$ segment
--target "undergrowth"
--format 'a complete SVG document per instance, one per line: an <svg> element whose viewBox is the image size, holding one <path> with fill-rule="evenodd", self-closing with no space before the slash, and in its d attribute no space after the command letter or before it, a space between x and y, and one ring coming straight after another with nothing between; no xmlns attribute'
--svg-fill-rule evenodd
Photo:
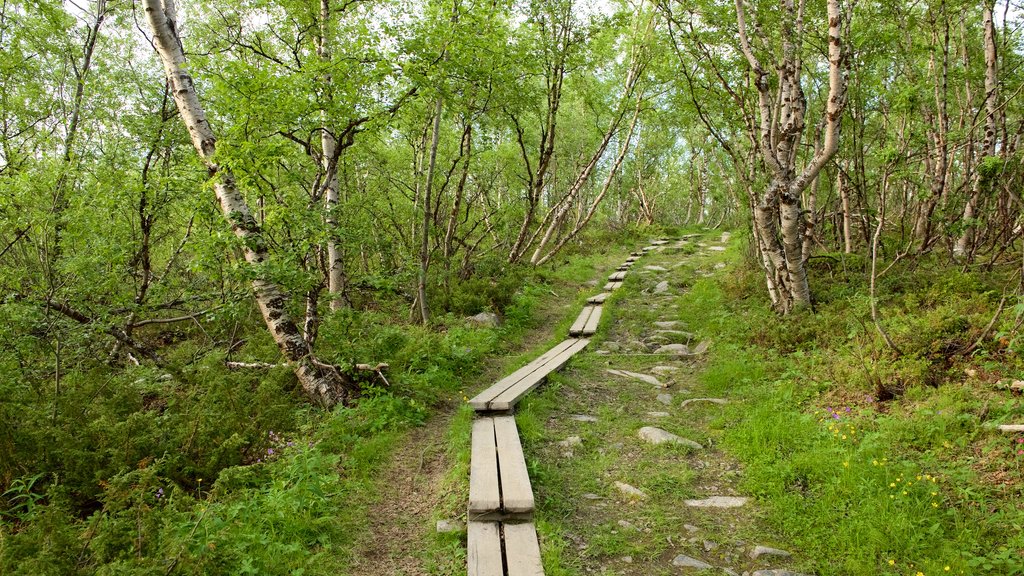
<svg viewBox="0 0 1024 576"><path fill-rule="evenodd" d="M698 279L681 301L680 317L695 333L715 340L702 379L710 391L739 399L721 417L726 448L745 463L744 489L765 504L767 522L813 562L820 575L1024 574L1024 509L1020 504L1024 439L994 432L995 424L1022 420L1021 402L1005 388L1024 370L1017 331L1023 306L1012 307L986 332L1013 272L965 271L934 258L897 263L877 284L881 321L899 350L889 348L872 323L864 259L840 255L812 263L811 284L817 299L815 312L781 317L770 312L761 275L734 246L731 265L724 276Z"/></svg>
<svg viewBox="0 0 1024 576"><path fill-rule="evenodd" d="M222 307L199 328L175 331L164 355L181 372L177 377L152 367L112 367L104 362L105 352L84 334L66 333L63 347L80 346L83 353L60 373L59 387L53 391L52 358L44 365L51 348L33 339L33 327L46 319L25 307L0 329L5 342L0 357L0 455L0 574L23 575L111 574L339 574L350 562L357 535L364 531L383 467L404 430L422 424L435 410L450 410L461 403L489 359L509 351L546 320L546 303L591 278L600 254L567 254L534 271L498 269L447 285L434 323L428 329L398 320L402 306L380 300L360 311L344 310L324 316L318 340L319 358L345 366L367 360L389 364L383 377L363 377L363 393L352 405L325 412L304 402L287 367L253 371L226 370L224 348L208 342L233 342L230 359L274 362L278 351L247 301ZM497 328L473 326L463 317L483 311L497 312L504 322ZM463 548L457 534L440 545L447 551Z"/></svg>

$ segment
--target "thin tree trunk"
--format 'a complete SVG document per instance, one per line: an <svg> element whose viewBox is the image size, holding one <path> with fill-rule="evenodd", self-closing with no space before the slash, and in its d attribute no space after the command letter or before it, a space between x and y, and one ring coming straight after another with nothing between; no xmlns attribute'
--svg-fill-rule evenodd
<svg viewBox="0 0 1024 576"><path fill-rule="evenodd" d="M155 44L180 115L188 130L192 142L214 181L214 190L224 216L243 245L246 260L256 271L269 261L269 255L261 227L253 217L231 171L215 163L216 137L206 117L191 76L186 69L183 49L175 27L176 15L173 0L142 0L154 36ZM286 360L292 367L302 388L311 399L324 406L331 406L344 401L353 390L353 385L335 368L318 361L288 311L286 295L278 285L257 275L252 284L255 298L270 332Z"/></svg>

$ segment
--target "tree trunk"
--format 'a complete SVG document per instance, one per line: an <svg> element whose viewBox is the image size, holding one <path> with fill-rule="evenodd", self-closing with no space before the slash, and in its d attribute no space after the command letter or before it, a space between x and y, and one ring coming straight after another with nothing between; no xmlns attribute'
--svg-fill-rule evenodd
<svg viewBox="0 0 1024 576"><path fill-rule="evenodd" d="M252 282L253 292L266 324L288 364L292 366L303 390L313 401L328 407L344 401L353 390L353 385L335 368L318 361L287 310L287 298L281 288L274 283L259 276L269 257L262 229L252 215L230 170L215 163L216 139L198 97L192 78L185 67L185 57L175 25L175 11L173 0L144 0L144 8L154 36L156 50L162 62L169 85L180 115L188 130L192 142L214 181L214 190L224 216L228 221L234 233L242 242L246 260L258 275Z"/></svg>

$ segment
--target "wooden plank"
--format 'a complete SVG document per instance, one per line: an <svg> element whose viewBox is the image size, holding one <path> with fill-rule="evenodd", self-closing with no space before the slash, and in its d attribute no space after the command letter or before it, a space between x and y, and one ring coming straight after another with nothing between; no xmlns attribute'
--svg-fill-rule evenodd
<svg viewBox="0 0 1024 576"><path fill-rule="evenodd" d="M607 298L611 295L609 292L603 292L589 298L587 301L590 304L603 304Z"/></svg>
<svg viewBox="0 0 1024 576"><path fill-rule="evenodd" d="M571 326L569 330L569 336L577 336L582 333L593 311L594 307L592 306L585 306L577 318Z"/></svg>
<svg viewBox="0 0 1024 576"><path fill-rule="evenodd" d="M556 356L573 343L576 339L567 339L516 371L500 380L470 400L470 405L476 410L487 410L490 400L506 390L520 380L544 365L547 361Z"/></svg>
<svg viewBox="0 0 1024 576"><path fill-rule="evenodd" d="M470 521L467 528L467 570L468 576L503 576L504 572L500 525L496 522L476 522Z"/></svg>
<svg viewBox="0 0 1024 576"><path fill-rule="evenodd" d="M524 455L514 416L508 416L498 416L494 418L494 428L498 459L502 498L502 510L506 517L532 519L535 503Z"/></svg>
<svg viewBox="0 0 1024 576"><path fill-rule="evenodd" d="M633 263L639 260L641 258L640 257L636 255L632 255L626 259L625 262L629 263Z"/></svg>
<svg viewBox="0 0 1024 576"><path fill-rule="evenodd" d="M626 271L619 271L610 275L608 278L609 281L622 281L626 275Z"/></svg>
<svg viewBox="0 0 1024 576"><path fill-rule="evenodd" d="M613 291L621 287L622 283L621 281L610 281L604 286L604 290L609 291Z"/></svg>
<svg viewBox="0 0 1024 576"><path fill-rule="evenodd" d="M495 440L494 418L484 417L473 420L471 444L470 480L468 511L468 520L482 519L492 515L500 515L501 507L501 495L499 486L498 463Z"/></svg>
<svg viewBox="0 0 1024 576"><path fill-rule="evenodd" d="M508 576L543 576L543 569L538 538L533 522L515 524L505 523L502 527L504 535Z"/></svg>
<svg viewBox="0 0 1024 576"><path fill-rule="evenodd" d="M566 364L570 358L589 344L589 339L573 339L572 344L558 355L547 362L543 367L518 382L501 394L495 397L489 404L489 409L498 411L511 409L523 397L539 385L548 374L557 370Z"/></svg>
<svg viewBox="0 0 1024 576"><path fill-rule="evenodd" d="M1013 433L1018 432L1024 432L1024 425L1005 424L1007 425L999 425L998 428L1000 431Z"/></svg>
<svg viewBox="0 0 1024 576"><path fill-rule="evenodd" d="M656 246L667 245L670 241L663 239L660 239L656 240L652 240L649 245Z"/></svg>
<svg viewBox="0 0 1024 576"><path fill-rule="evenodd" d="M603 306L595 306L586 324L582 330L582 335L587 336L593 335L597 330L602 313Z"/></svg>

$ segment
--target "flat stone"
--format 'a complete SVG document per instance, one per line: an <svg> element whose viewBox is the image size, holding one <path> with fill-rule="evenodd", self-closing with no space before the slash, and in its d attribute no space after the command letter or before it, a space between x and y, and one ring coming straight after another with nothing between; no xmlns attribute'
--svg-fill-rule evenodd
<svg viewBox="0 0 1024 576"><path fill-rule="evenodd" d="M699 355L704 354L708 349L711 342L706 340L696 344L698 345L692 349L691 354L693 355Z"/></svg>
<svg viewBox="0 0 1024 576"><path fill-rule="evenodd" d="M706 248L711 251L721 252L726 250L726 247L720 246L710 246Z"/></svg>
<svg viewBox="0 0 1024 576"><path fill-rule="evenodd" d="M656 377L649 375L623 370L608 369L605 371L614 375L627 377L636 379L660 388L667 388L667 385L659 381Z"/></svg>
<svg viewBox="0 0 1024 576"><path fill-rule="evenodd" d="M665 443L671 443L683 445L699 450L704 448L702 445L694 441L679 436L659 428L647 426L640 429L638 435L643 439L652 444L657 445Z"/></svg>
<svg viewBox="0 0 1024 576"><path fill-rule="evenodd" d="M791 553L787 551L770 547L757 545L750 554L751 559L757 559L763 556L773 556L787 558L791 556Z"/></svg>
<svg viewBox="0 0 1024 576"><path fill-rule="evenodd" d="M689 524L684 524L683 527L686 530L691 533L695 533L695 532L699 531L699 527Z"/></svg>
<svg viewBox="0 0 1024 576"><path fill-rule="evenodd" d="M700 569L701 570L711 569L714 567L706 562L681 554L674 558L672 562L673 566L680 567Z"/></svg>
<svg viewBox="0 0 1024 576"><path fill-rule="evenodd" d="M655 321L654 324L657 328L670 329L674 328L680 324L678 321Z"/></svg>
<svg viewBox="0 0 1024 576"><path fill-rule="evenodd" d="M678 371L680 367L672 366L664 366L660 365L652 368L651 371L652 372L659 375L666 375Z"/></svg>
<svg viewBox="0 0 1024 576"><path fill-rule="evenodd" d="M717 263L714 265L714 269L719 270L725 269L726 268L726 264L724 263Z"/></svg>
<svg viewBox="0 0 1024 576"><path fill-rule="evenodd" d="M592 500L600 500L603 498L602 497L596 494L590 493L586 493L581 496L585 499Z"/></svg>
<svg viewBox="0 0 1024 576"><path fill-rule="evenodd" d="M659 294L667 292L669 288L669 284L668 281L662 281L657 284L654 288L652 292L654 294Z"/></svg>
<svg viewBox="0 0 1024 576"><path fill-rule="evenodd" d="M494 328L500 326L500 320L498 316L491 312L482 312L480 313L465 319L470 323L480 327Z"/></svg>
<svg viewBox="0 0 1024 576"><path fill-rule="evenodd" d="M804 574L795 572L789 570L781 569L771 569L769 570L758 570L752 573L751 576L809 576Z"/></svg>
<svg viewBox="0 0 1024 576"><path fill-rule="evenodd" d="M718 398L692 398L683 401L679 407L684 408L689 404L697 402L708 402L720 405L724 405L728 403L728 401L724 399Z"/></svg>
<svg viewBox="0 0 1024 576"><path fill-rule="evenodd" d="M671 394L657 394L657 400L662 403L666 405L671 405L673 397Z"/></svg>
<svg viewBox="0 0 1024 576"><path fill-rule="evenodd" d="M688 500L684 501L687 506L705 508L731 508L740 507L746 504L750 499L746 497L720 496L713 496L705 499Z"/></svg>
<svg viewBox="0 0 1024 576"><path fill-rule="evenodd" d="M639 530L637 527L627 520L620 520L616 523L624 529L629 530Z"/></svg>
<svg viewBox="0 0 1024 576"><path fill-rule="evenodd" d="M597 418L593 416L589 415L577 414L573 414L568 417L572 420L582 422L597 422Z"/></svg>
<svg viewBox="0 0 1024 576"><path fill-rule="evenodd" d="M655 350L655 354L672 354L684 356L691 355L689 347L683 344L674 343L661 346Z"/></svg>
<svg viewBox="0 0 1024 576"><path fill-rule="evenodd" d="M436 531L439 533L449 533L460 532L466 529L464 524L457 520L438 520L436 523Z"/></svg>
<svg viewBox="0 0 1024 576"><path fill-rule="evenodd" d="M651 411L646 413L649 417L658 418L662 418L670 416L670 412L656 411Z"/></svg>
<svg viewBox="0 0 1024 576"><path fill-rule="evenodd" d="M637 488L622 482L616 481L614 484L618 490L628 497L638 499L646 499L647 495L642 491Z"/></svg>
<svg viewBox="0 0 1024 576"><path fill-rule="evenodd" d="M582 439L578 436L571 436L563 440L558 442L558 445L564 448L570 448L582 445Z"/></svg>
<svg viewBox="0 0 1024 576"><path fill-rule="evenodd" d="M630 556L625 556L621 559L623 563L632 564L633 562L633 558Z"/></svg>
<svg viewBox="0 0 1024 576"><path fill-rule="evenodd" d="M718 548L719 544L713 541L709 540L705 540L701 543L703 547L706 552L710 552Z"/></svg>
<svg viewBox="0 0 1024 576"><path fill-rule="evenodd" d="M655 265L646 265L648 266L644 266L644 270L646 270L656 272L665 272L669 270L661 266Z"/></svg>

